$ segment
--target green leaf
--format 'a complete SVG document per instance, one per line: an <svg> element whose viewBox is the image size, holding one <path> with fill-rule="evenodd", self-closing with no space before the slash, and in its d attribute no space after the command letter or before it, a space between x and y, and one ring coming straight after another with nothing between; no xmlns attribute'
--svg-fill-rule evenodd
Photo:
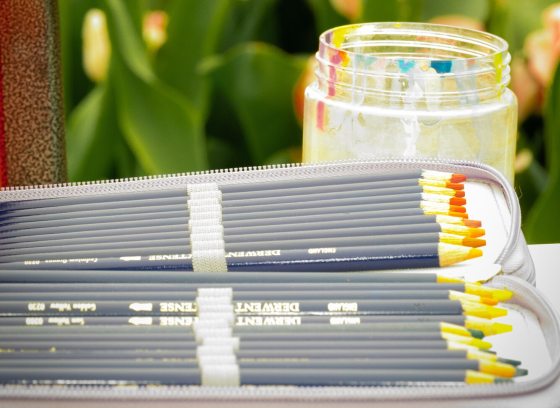
<svg viewBox="0 0 560 408"><path fill-rule="evenodd" d="M199 66L201 61L216 52L216 48L223 28L224 22L231 5L231 0L173 0L168 6L169 22L168 31L168 40L158 52L156 62L156 70L162 80L180 92L205 116L209 95L209 81L202 73Z"/></svg>
<svg viewBox="0 0 560 408"><path fill-rule="evenodd" d="M525 232L530 243L551 243L560 241L560 217L558 217L558 211L560 200L560 139L559 135L560 123L560 82L560 66L558 66L554 77L553 83L549 91L545 114L545 138L547 161L549 174L546 188L533 207L527 219L525 227Z"/></svg>
<svg viewBox="0 0 560 408"><path fill-rule="evenodd" d="M107 178L110 172L114 140L120 136L115 132L116 124L115 109L112 96L109 87L105 85L99 85L91 91L89 95L78 105L69 118L66 135L68 160L68 172L70 181L81 181Z"/></svg>
<svg viewBox="0 0 560 408"><path fill-rule="evenodd" d="M149 83L136 76L119 58L113 58L111 69L111 75L114 79L117 92L117 109L120 126L130 146L145 172L149 174L156 174L198 170L206 169L206 155L204 141L198 116L186 101L179 94L175 93L156 82Z"/></svg>
<svg viewBox="0 0 560 408"><path fill-rule="evenodd" d="M244 132L249 150L255 163L262 163L276 151L301 144L301 130L293 113L292 96L294 86L305 65L305 59L291 56L272 46L259 43L252 43L239 46L226 54L221 63L213 70L212 75L221 91L229 100L236 112Z"/></svg>
<svg viewBox="0 0 560 408"><path fill-rule="evenodd" d="M107 17L111 41L113 48L113 57L122 58L130 70L137 76L144 79L146 81L153 80L155 76L149 61L146 50L142 42L140 28L135 22L135 17L133 18L128 11L125 3L118 1L105 0L105 4L107 9Z"/></svg>
<svg viewBox="0 0 560 408"><path fill-rule="evenodd" d="M109 74L115 87L117 107L117 115L120 127L130 147L134 153L144 172L153 174L198 170L206 169L206 152L199 116L184 97L157 80L151 68L140 38L140 33L135 27L125 7L119 2L107 0L108 12L108 26L111 39L114 46Z"/></svg>
<svg viewBox="0 0 560 408"><path fill-rule="evenodd" d="M87 11L92 8L100 8L100 0L84 0L80 1L66 0L59 0L60 29L61 55L63 75L63 83L65 115L68 119L70 113L91 90L94 85L86 76L82 65L82 28L84 16Z"/></svg>

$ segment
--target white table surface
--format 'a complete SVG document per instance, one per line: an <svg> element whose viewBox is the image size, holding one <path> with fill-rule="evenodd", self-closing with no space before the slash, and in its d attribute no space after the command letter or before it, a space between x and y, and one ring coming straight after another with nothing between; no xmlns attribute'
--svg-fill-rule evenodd
<svg viewBox="0 0 560 408"><path fill-rule="evenodd" d="M536 286L548 299L555 307L560 314L560 244L544 244L542 245L528 245L534 262L536 270Z"/></svg>

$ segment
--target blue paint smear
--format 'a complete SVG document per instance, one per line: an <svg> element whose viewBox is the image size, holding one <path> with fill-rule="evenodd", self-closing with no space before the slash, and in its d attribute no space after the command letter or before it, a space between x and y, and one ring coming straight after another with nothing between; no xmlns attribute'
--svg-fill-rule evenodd
<svg viewBox="0 0 560 408"><path fill-rule="evenodd" d="M400 71L404 73L408 73L415 65L415 61L411 60L407 61L398 59L400 60L397 60Z"/></svg>
<svg viewBox="0 0 560 408"><path fill-rule="evenodd" d="M434 60L433 62L432 60L430 66L436 70L436 72L441 73L447 73L451 72L452 65L452 61L448 60Z"/></svg>

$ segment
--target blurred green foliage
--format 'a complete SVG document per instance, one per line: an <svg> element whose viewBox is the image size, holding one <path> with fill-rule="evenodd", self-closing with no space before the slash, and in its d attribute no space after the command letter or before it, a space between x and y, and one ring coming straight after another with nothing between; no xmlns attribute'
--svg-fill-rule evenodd
<svg viewBox="0 0 560 408"><path fill-rule="evenodd" d="M69 174L72 181L103 179L263 164L298 160L301 143L301 125L295 115L293 102L296 83L305 68L307 59L316 50L318 34L332 26L361 21L425 21L441 15L463 15L482 22L487 30L508 40L512 55L521 55L526 35L542 25L541 12L552 0L398 0L350 2L362 5L360 14L345 17L326 0L59 0L60 11ZM530 242L560 242L560 217L554 216L560 197L560 81L558 71L554 83L547 94L543 113L531 114L520 126L519 146L531 150L531 161L517 176L516 185L526 222L525 231ZM102 9L106 14L112 53L106 79L98 83L88 80L82 65L82 29L85 13L92 8ZM150 10L164 10L168 15L167 40L155 53L149 50L142 37L143 18Z"/></svg>

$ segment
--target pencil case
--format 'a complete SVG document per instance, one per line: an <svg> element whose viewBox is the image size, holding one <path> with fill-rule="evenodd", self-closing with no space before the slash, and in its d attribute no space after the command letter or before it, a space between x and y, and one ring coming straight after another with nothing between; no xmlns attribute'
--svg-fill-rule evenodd
<svg viewBox="0 0 560 408"><path fill-rule="evenodd" d="M375 403L379 406L394 407L414 402L414 406L436 407L443 406L478 407L485 406L516 407L523 403L541 407L555 407L560 405L560 320L557 313L533 285L535 281L535 270L520 227L521 223L520 209L515 193L503 176L488 166L472 162L403 159L399 160L368 160L300 165L285 165L235 169L90 183L83 183L6 189L0 192L0 202L46 198L113 194L117 193L150 191L213 183L223 185L274 180L288 181L307 178L393 172L408 169L424 169L466 174L468 178L465 188L469 194L477 196L477 204L468 208L471 217L482 220L487 232L487 245L481 258L474 259L441 269L418 269L419 272L436 271L474 281L486 281L490 286L511 288L515 294L508 307L508 321L516 328L513 332L494 340L496 347L521 359L529 370L530 375L511 384L474 385L464 386L428 383L415 383L408 386L354 387L291 387L277 386L255 387L206 387L184 386L127 387L59 386L0 386L0 396L6 404L26 403L39 405L48 400L59 406L92 403L110 402L113 406L126 406L132 403L139 406L208 405L222 403L259 406L264 405L312 406L321 404L355 406Z"/></svg>

